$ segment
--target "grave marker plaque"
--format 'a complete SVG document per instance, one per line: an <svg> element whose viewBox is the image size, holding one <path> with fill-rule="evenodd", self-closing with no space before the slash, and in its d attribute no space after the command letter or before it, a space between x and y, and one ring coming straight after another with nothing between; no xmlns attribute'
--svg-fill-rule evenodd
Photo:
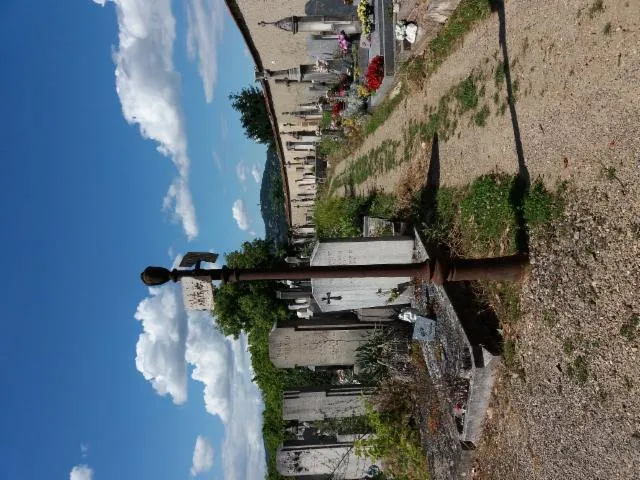
<svg viewBox="0 0 640 480"><path fill-rule="evenodd" d="M181 281L185 308L189 310L212 310L214 306L214 297L213 286L209 277L184 277Z"/></svg>

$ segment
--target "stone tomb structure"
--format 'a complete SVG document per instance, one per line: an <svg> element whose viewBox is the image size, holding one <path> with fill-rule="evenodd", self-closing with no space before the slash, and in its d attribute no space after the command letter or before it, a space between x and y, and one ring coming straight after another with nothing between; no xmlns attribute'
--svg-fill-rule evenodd
<svg viewBox="0 0 640 480"><path fill-rule="evenodd" d="M406 305L410 304L413 297L414 290L409 277L394 277L392 278L356 278L334 279L313 279L311 283L314 297L322 312L332 312L384 306L389 307ZM317 244L311 256L310 265L315 266L338 265L364 265L420 262L428 259L423 247L416 249L416 242L421 243L418 236L414 237L399 237L357 238L321 241Z"/></svg>
<svg viewBox="0 0 640 480"><path fill-rule="evenodd" d="M373 459L360 457L355 454L353 449L354 441L361 436L347 435L338 435L336 441L319 440L285 441L282 447L278 450L276 458L276 466L279 473L286 477L304 477L316 475L320 476L325 475L329 478L350 480L361 479L375 463Z"/></svg>
<svg viewBox="0 0 640 480"><path fill-rule="evenodd" d="M281 322L271 333L269 339L269 355L272 362L277 368L289 368L309 366L324 366L343 367L355 365L357 348L366 342L376 327L376 323L362 322L352 313L337 316L314 316L311 320Z"/></svg>
<svg viewBox="0 0 640 480"><path fill-rule="evenodd" d="M313 388L290 390L284 392L283 401L283 420L290 421L308 422L333 418L341 418L365 415L365 398L372 393L373 389L364 387L360 385L345 385L343 386L335 386L324 389Z"/></svg>

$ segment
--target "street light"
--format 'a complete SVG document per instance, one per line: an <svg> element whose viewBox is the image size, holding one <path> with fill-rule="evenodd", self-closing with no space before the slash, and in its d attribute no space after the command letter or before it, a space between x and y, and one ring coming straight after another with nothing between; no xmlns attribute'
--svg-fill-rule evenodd
<svg viewBox="0 0 640 480"><path fill-rule="evenodd" d="M144 284L150 286L161 285L170 281L178 282L187 277L203 279L210 281L235 282L265 280L298 280L328 278L402 277L410 277L441 285L446 282L478 280L517 281L522 277L529 264L528 255L518 255L479 259L444 258L432 258L424 262L396 264L314 266L295 267L285 266L245 269L230 269L226 267L207 269L200 268L200 261L210 261L203 258L197 260L198 252L190 252L185 258L190 257L188 265L183 261L180 266L196 266L190 270L170 269L150 265L140 275Z"/></svg>

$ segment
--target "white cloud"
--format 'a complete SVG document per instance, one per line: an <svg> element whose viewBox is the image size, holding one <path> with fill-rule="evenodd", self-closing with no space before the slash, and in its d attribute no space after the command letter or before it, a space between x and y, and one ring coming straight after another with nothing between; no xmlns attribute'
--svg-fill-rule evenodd
<svg viewBox="0 0 640 480"><path fill-rule="evenodd" d="M190 0L187 4L187 52L190 59L194 60L197 54L200 74L202 79L205 96L207 103L212 102L217 75L217 48L222 36L224 21L224 6L221 0Z"/></svg>
<svg viewBox="0 0 640 480"><path fill-rule="evenodd" d="M262 179L262 171L261 173L257 166L254 165L251 169L251 174L257 184L261 184L260 183Z"/></svg>
<svg viewBox="0 0 640 480"><path fill-rule="evenodd" d="M181 222L188 238L192 239L199 233L188 183L189 161L184 119L180 103L180 91L181 77L173 68L173 49L175 38L175 20L171 8L171 0L158 0L151 2L144 0L111 0L116 8L119 31L119 43L113 54L115 65L116 90L119 96L125 120L130 124L138 126L142 137L157 142L159 152L171 159L177 168L179 176L172 184L164 200L164 205L174 209L175 218ZM97 4L104 5L106 0L94 0Z"/></svg>
<svg viewBox="0 0 640 480"><path fill-rule="evenodd" d="M223 170L222 169L222 163L219 155L216 151L212 151L212 155L214 163L214 164L219 171Z"/></svg>
<svg viewBox="0 0 640 480"><path fill-rule="evenodd" d="M247 169L243 161L242 160L236 164L236 173L238 178L240 182L244 184L246 182L247 176Z"/></svg>
<svg viewBox="0 0 640 480"><path fill-rule="evenodd" d="M101 6L105 6L107 0L93 0L95 3Z"/></svg>
<svg viewBox="0 0 640 480"><path fill-rule="evenodd" d="M80 444L80 447L81 455L83 458L87 456L89 448L89 445L83 442L83 443Z"/></svg>
<svg viewBox="0 0 640 480"><path fill-rule="evenodd" d="M192 460L192 466L190 472L192 476L196 476L202 473L205 473L212 469L213 463L214 450L209 441L203 435L199 435L196 440Z"/></svg>
<svg viewBox="0 0 640 480"><path fill-rule="evenodd" d="M78 465L73 467L70 473L70 480L92 480L93 476L93 470L89 466L85 465Z"/></svg>
<svg viewBox="0 0 640 480"><path fill-rule="evenodd" d="M236 221L238 226L241 230L247 230L249 227L249 218L247 210L244 201L241 199L237 199L234 203L232 207L232 211L233 217Z"/></svg>
<svg viewBox="0 0 640 480"><path fill-rule="evenodd" d="M168 284L160 287L149 287L149 295L138 306L135 318L142 321L143 330L138 340L136 367L161 395L170 395L175 403L184 403L187 398L187 366L193 367L191 377L204 384L203 395L205 408L208 413L218 416L225 426L225 437L222 447L222 460L225 480L239 480L264 478L265 462L261 431L261 418L262 404L259 390L251 381L252 374L246 336L242 334L238 340L226 338L215 327L214 319L206 312L185 312L178 285ZM196 451L194 450L192 473L196 470Z"/></svg>

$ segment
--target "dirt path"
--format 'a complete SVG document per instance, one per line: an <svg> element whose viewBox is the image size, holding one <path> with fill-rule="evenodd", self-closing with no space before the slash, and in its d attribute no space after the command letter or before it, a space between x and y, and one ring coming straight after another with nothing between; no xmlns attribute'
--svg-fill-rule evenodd
<svg viewBox="0 0 640 480"><path fill-rule="evenodd" d="M590 12L591 2L571 0L565 1L531 2L509 1L506 6L506 29L512 80L519 85L515 107L525 162L533 179L539 176L551 183L558 179L571 179L582 186L599 180L603 166L609 166L612 162L637 163L640 150L640 136L637 131L640 120L640 2L625 0L605 0L603 11ZM449 140L440 142L441 180L443 185L461 185L482 174L497 170L516 173L518 166L512 120L508 107L502 116L499 111L506 100L506 88L497 89L494 80L495 70L502 59L498 16L494 14L467 35L461 48L449 57L429 80L422 91L411 95L372 136L368 137L355 154L334 167L338 176L356 159L387 140L400 140L411 120L426 120L425 108L435 107L448 90L473 72L485 74L486 93L479 106L486 105L491 112L483 128L472 123L473 112L460 115L457 127ZM405 164L358 187L360 193L374 188L392 192L401 178ZM499 98L498 106L492 100L497 90Z"/></svg>
<svg viewBox="0 0 640 480"><path fill-rule="evenodd" d="M402 141L411 121L427 121L425 108L436 107L441 97L473 73L485 90L477 107L466 113L453 112L458 124L439 143L441 185L465 185L482 174L498 171L516 173L524 162L532 180L539 177L552 188L558 180L569 180L566 211L550 232L532 234L530 247L533 269L522 290L522 320L507 329L514 340L516 369L504 370L497 384L484 438L477 453L477 469L471 478L490 479L640 479L640 232L640 2L636 0L605 0L601 2L572 0L536 2L510 0L506 5L506 33L511 78L518 86L512 110L506 103L506 87L496 87L495 73L503 53L498 42L500 27L496 13L476 27L465 39L464 45L447 59L419 93L414 93L354 155L335 167L338 175L355 160L387 140ZM396 168L357 187L361 194L372 188L395 192L410 161ZM483 127L475 125L474 116L485 105L491 110ZM428 150L417 147L416 157L428 163ZM398 163L403 152L401 146L397 151Z"/></svg>

